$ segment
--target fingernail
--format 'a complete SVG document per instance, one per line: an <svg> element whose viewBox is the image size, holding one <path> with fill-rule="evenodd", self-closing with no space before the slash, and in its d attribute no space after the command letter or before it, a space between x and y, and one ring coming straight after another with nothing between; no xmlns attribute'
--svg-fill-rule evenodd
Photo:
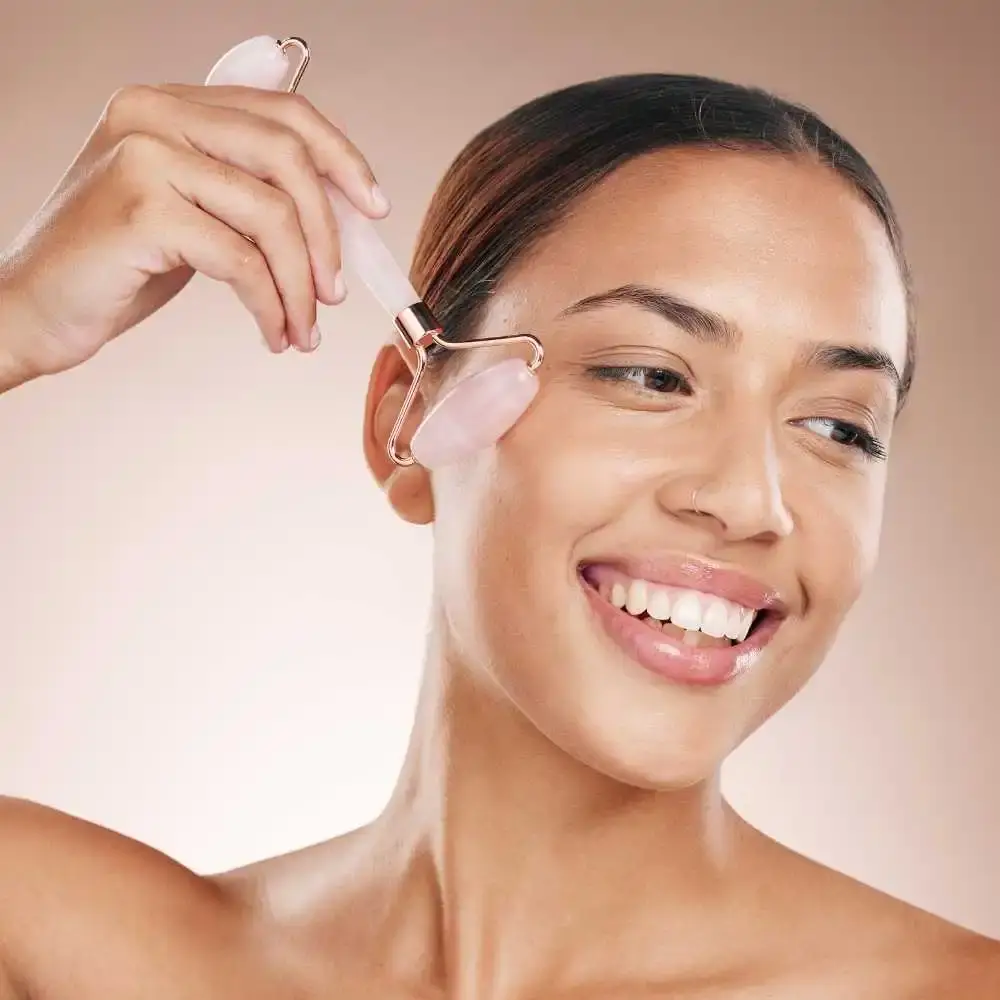
<svg viewBox="0 0 1000 1000"><path fill-rule="evenodd" d="M390 203L378 184L374 183L371 188L371 197L372 203L376 210L384 214L390 210Z"/></svg>
<svg viewBox="0 0 1000 1000"><path fill-rule="evenodd" d="M280 344L280 348L282 352L288 349L290 345L289 337L288 337L287 331L282 333Z"/></svg>
<svg viewBox="0 0 1000 1000"><path fill-rule="evenodd" d="M333 290L335 303L340 303L346 298L347 292L345 279L342 271L338 270L335 276Z"/></svg>
<svg viewBox="0 0 1000 1000"><path fill-rule="evenodd" d="M310 348L314 350L318 347L321 341L321 332L318 323L312 327L310 334L310 341L309 339Z"/></svg>

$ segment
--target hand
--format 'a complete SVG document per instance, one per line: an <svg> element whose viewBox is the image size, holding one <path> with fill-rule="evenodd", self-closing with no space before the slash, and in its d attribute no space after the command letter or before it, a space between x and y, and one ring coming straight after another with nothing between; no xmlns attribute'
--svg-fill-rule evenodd
<svg viewBox="0 0 1000 1000"><path fill-rule="evenodd" d="M271 351L317 347L316 301L334 305L345 297L336 224L323 182L332 183L362 212L376 219L389 211L365 159L352 143L302 97L241 87L129 86L115 95L71 167L14 245L0 257L0 390L30 378L71 368L93 356L102 346L163 306L198 272L231 285L256 320Z"/></svg>

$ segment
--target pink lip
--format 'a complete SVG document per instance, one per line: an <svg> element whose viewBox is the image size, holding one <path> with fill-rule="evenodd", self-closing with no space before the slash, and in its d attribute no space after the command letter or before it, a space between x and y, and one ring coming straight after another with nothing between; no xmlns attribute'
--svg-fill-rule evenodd
<svg viewBox="0 0 1000 1000"><path fill-rule="evenodd" d="M766 614L744 642L728 647L691 647L665 633L656 631L626 612L615 607L596 591L585 575L581 573L581 583L592 610L611 639L640 666L674 683L702 687L722 686L750 670L761 658L767 645L781 626L783 615L772 611ZM659 579L650 582L678 586ZM713 585L712 592L727 597ZM650 579L636 574L635 578ZM754 607L752 602L743 606Z"/></svg>
<svg viewBox="0 0 1000 1000"><path fill-rule="evenodd" d="M616 557L590 560L582 570L586 578L597 583L608 570L628 577L667 587L683 588L716 595L746 608L773 611L783 617L787 612L787 606L776 589L768 587L751 577L738 571L717 566L690 557L678 558L648 556L639 558Z"/></svg>

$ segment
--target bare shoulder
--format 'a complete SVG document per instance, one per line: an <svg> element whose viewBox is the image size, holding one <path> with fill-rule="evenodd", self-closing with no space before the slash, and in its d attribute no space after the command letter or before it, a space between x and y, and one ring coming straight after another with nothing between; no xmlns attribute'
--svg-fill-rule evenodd
<svg viewBox="0 0 1000 1000"><path fill-rule="evenodd" d="M47 864L54 860L52 848L69 849L67 861L71 863L81 854L94 852L101 854L111 851L149 861L154 858L166 860L165 856L138 842L97 824L48 806L24 799L0 795L0 870L10 875L12 858L20 862L30 862L42 858Z"/></svg>
<svg viewBox="0 0 1000 1000"><path fill-rule="evenodd" d="M946 996L971 1000L994 1000L1000 996L1000 942L962 929L956 929L954 940L938 952L937 959L936 979L940 988L933 996Z"/></svg>
<svg viewBox="0 0 1000 1000"><path fill-rule="evenodd" d="M782 865L786 914L797 924L803 937L799 939L834 980L854 995L876 995L892 1000L996 1000L1000 997L1000 943L777 845L773 846L784 855Z"/></svg>
<svg viewBox="0 0 1000 1000"><path fill-rule="evenodd" d="M822 996L878 997L882 1000L1000 1000L1000 942L960 926L804 856L756 831L751 835L753 868L760 883L756 893L769 899L775 937L772 946L782 957L778 964L794 979L801 979Z"/></svg>
<svg viewBox="0 0 1000 1000"><path fill-rule="evenodd" d="M894 970L911 991L902 995L907 1000L934 1000L944 996L958 1000L993 1000L1000 997L1000 942L920 909L891 899L884 916L887 946L881 956L890 975ZM912 970L912 983L907 979L906 970Z"/></svg>
<svg viewBox="0 0 1000 1000"><path fill-rule="evenodd" d="M12 914L25 908L45 907L58 901L61 906L85 901L96 910L105 903L120 908L147 899L149 889L156 888L171 905L183 906L185 901L203 901L212 891L210 884L165 855L144 844L96 824L49 807L21 799L0 797L0 884L3 888L0 924L7 925ZM58 893L45 891L58 885Z"/></svg>
<svg viewBox="0 0 1000 1000"><path fill-rule="evenodd" d="M115 967L140 969L152 973L158 961L167 966L181 954L191 954L211 943L231 944L232 906L219 888L152 848L103 827L47 807L19 799L0 797L0 951L6 966L7 994L0 976L0 999L18 996L14 983L30 983L32 993L55 996L90 995L85 985L90 976L108 975Z"/></svg>

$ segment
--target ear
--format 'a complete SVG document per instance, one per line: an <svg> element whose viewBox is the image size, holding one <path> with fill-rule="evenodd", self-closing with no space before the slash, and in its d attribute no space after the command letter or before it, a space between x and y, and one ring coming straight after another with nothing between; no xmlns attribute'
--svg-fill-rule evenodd
<svg viewBox="0 0 1000 1000"><path fill-rule="evenodd" d="M408 522L421 525L431 523L435 514L429 473L421 466L398 467L390 458L387 450L389 438L412 380L412 374L398 349L391 345L386 345L379 351L371 372L365 406L363 443L366 460L373 476L388 497L391 505L398 515ZM424 403L418 396L402 429L399 444L404 453L421 419Z"/></svg>

